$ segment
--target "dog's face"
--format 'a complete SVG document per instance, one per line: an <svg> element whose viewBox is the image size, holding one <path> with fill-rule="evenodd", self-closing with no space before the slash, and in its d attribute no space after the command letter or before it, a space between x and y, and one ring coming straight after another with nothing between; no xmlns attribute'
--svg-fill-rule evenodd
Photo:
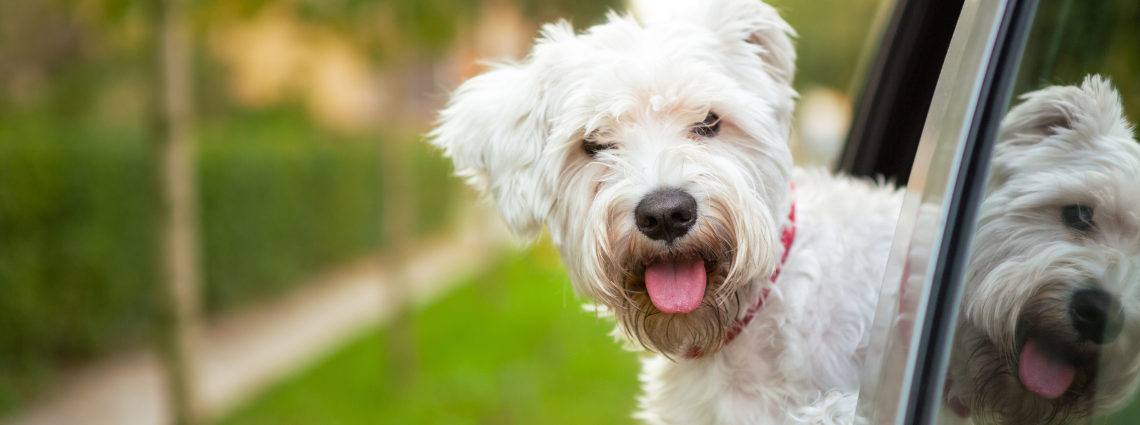
<svg viewBox="0 0 1140 425"><path fill-rule="evenodd" d="M566 23L547 25L530 56L522 63L498 67L463 84L453 96L432 136L473 185L491 195L508 226L522 238L534 238L545 223L568 269L576 291L604 305L616 317L623 333L648 349L676 355L697 348L708 354L718 351L731 324L760 289L750 283L772 272L781 249L778 239L781 212L786 210L791 158L786 145L795 94L790 85L795 66L789 28L771 7L754 0L722 0L694 3L667 21L642 25L627 17L611 16L608 22L577 36Z"/></svg>
<svg viewBox="0 0 1140 425"><path fill-rule="evenodd" d="M981 209L956 342L963 345L964 359L951 367L951 380L960 399L983 423L1040 424L1104 413L1125 404L1135 391L1140 374L1140 146L1133 138L1132 129L1123 116L1120 97L1107 81L1092 76L1081 86L1052 87L1025 95L1023 103L1011 110L1004 120L993 162L989 191Z"/></svg>

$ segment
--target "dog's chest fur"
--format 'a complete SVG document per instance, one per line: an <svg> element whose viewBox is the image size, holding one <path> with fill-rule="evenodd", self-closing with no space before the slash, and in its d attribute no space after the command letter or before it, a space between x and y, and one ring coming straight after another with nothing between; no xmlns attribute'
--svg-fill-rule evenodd
<svg viewBox="0 0 1140 425"><path fill-rule="evenodd" d="M818 404L827 391L840 391L851 395L841 403L825 407L836 410L825 414L851 415L877 299L902 199L901 192L865 181L832 177L821 171L796 170L794 197L796 205L796 238L781 272L760 312L731 343L713 357L671 360L660 355L646 358L641 376L645 393L640 399L642 411L637 417L653 424L756 424L801 423L787 412ZM767 278L756 278L754 285L767 285Z"/></svg>

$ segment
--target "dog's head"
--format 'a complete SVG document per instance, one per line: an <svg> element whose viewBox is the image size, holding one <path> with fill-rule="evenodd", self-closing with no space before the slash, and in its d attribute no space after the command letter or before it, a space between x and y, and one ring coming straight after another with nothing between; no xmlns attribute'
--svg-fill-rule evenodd
<svg viewBox="0 0 1140 425"><path fill-rule="evenodd" d="M1132 128L1123 115L1121 100L1108 81L1091 76L1080 86L1057 86L1026 94L1022 103L1010 111L1004 119L995 152L987 197L982 204L957 337L965 357L950 369L958 403L968 403L974 415L982 415L994 423L1040 424L1109 411L1130 400L1140 378L1140 145L1133 139Z"/></svg>
<svg viewBox="0 0 1140 425"><path fill-rule="evenodd" d="M782 214L786 214L791 157L786 144L796 94L791 87L795 57L788 26L771 7L756 0L721 0L693 3L668 19L643 25L628 17L611 14L607 22L576 35L566 22L546 25L530 56L521 63L501 65L460 85L431 136L475 187L491 196L512 232L525 239L535 238L545 223L568 269L576 291L602 304L615 315L623 332L647 349L676 354L695 348L709 354L718 350L731 324L761 288L748 284L772 272L780 253L779 234Z"/></svg>

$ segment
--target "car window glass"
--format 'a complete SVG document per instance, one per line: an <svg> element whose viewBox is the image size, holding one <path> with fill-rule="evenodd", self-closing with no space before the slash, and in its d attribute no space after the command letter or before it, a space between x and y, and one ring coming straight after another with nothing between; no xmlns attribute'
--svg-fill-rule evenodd
<svg viewBox="0 0 1140 425"><path fill-rule="evenodd" d="M1016 78L1012 100L1000 126L964 278L938 423L1013 424L1094 423L1113 425L1136 424L1140 415L1140 405L1135 395L1140 379L1140 148L1133 129L1140 115L1140 2L1130 1L1041 0L1037 8Z"/></svg>
<svg viewBox="0 0 1140 425"><path fill-rule="evenodd" d="M982 81L1004 9L1003 2L968 0L963 5L940 71L907 185L904 203L899 218L870 337L859 397L857 415L861 422L876 424L896 424L903 419L915 367L916 355L914 332L918 318L926 316L925 307L929 298L932 261L938 254L935 242L942 237L939 223L945 222L945 211L949 206L947 200L955 182L953 171L959 167L963 144L971 125L971 111L976 110Z"/></svg>

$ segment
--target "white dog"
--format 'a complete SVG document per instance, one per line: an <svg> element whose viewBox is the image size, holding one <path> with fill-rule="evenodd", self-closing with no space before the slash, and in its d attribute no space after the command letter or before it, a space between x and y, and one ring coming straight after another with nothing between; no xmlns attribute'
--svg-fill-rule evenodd
<svg viewBox="0 0 1140 425"><path fill-rule="evenodd" d="M945 398L949 409L963 417L973 416L980 423L1042 424L1093 416L1117 410L1131 399L1140 381L1140 147L1133 138L1132 128L1123 115L1120 97L1105 79L1090 76L1081 86L1051 87L1022 96L1026 100L1007 114L997 143L987 196L982 205L951 361Z"/></svg>
<svg viewBox="0 0 1140 425"><path fill-rule="evenodd" d="M795 58L790 29L773 8L756 0L692 1L668 19L643 25L628 17L610 14L609 21L577 36L566 22L547 25L529 57L521 63L501 65L466 82L456 91L431 136L475 187L491 195L508 226L522 239L536 238L545 223L568 269L576 292L593 300L616 319L618 335L655 354L644 361L640 419L653 424L776 424L790 422L836 423L852 421L864 350L902 195L889 186L827 176L826 172L794 170L787 145L796 94L791 86Z"/></svg>

